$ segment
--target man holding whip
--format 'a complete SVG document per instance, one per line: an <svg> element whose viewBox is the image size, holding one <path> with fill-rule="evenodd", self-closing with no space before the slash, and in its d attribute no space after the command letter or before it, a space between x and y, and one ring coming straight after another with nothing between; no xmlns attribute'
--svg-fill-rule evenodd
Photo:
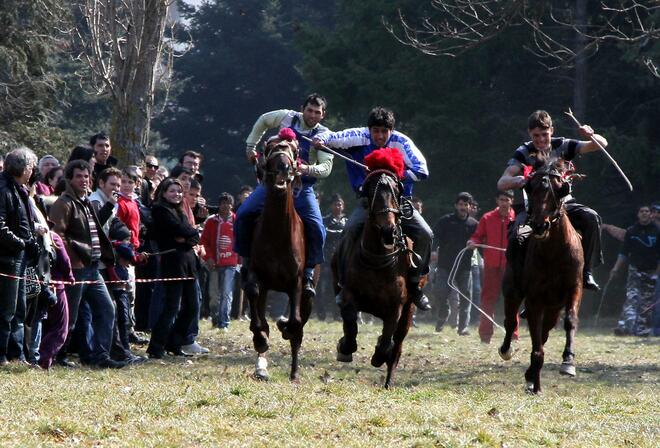
<svg viewBox="0 0 660 448"><path fill-rule="evenodd" d="M525 224L526 217L525 208L521 189L526 184L523 166L533 167L535 160L539 157L556 157L568 162L580 155L604 149L608 144L606 138L594 133L593 129L587 125L580 126L578 131L583 140L577 140L560 137L553 137L554 130L551 118L547 111L537 110L531 114L528 120L528 130L531 140L518 147L503 174L499 180L497 186L500 191L511 189L517 190L513 207L517 217L516 226ZM595 265L602 263L602 258L600 232L601 220L598 214L592 209L576 202L569 191L564 203L568 217L575 228L581 233L584 256L583 287L592 290L599 290L599 286L594 280L591 269ZM514 230L520 242L524 236L524 228Z"/></svg>

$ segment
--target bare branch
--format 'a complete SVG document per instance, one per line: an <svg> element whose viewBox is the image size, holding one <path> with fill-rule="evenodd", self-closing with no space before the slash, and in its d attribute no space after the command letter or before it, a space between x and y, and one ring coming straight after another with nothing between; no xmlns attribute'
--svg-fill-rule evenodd
<svg viewBox="0 0 660 448"><path fill-rule="evenodd" d="M519 26L525 27L531 32L530 43L524 47L541 59L542 63L552 69L572 64L579 52L596 52L603 44L610 43L624 44L639 49L639 61L655 74L653 58L644 53L649 50L648 42L660 39L660 0L602 0L591 8L589 23L577 23L572 6L562 9L553 9L552 2L530 2L523 0L430 0L430 11L417 17L407 16L402 10L398 10L398 19L394 24L383 18L386 29L400 42L430 55L454 57L479 46L496 37L509 28ZM575 49L565 43L567 32L582 36L583 48Z"/></svg>

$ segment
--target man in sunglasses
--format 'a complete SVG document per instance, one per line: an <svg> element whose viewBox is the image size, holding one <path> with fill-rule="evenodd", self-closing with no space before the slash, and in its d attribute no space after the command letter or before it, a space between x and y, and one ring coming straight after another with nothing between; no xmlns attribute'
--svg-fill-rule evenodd
<svg viewBox="0 0 660 448"><path fill-rule="evenodd" d="M150 206L152 201L152 197L156 187L155 177L159 168L159 163L157 158L152 155L145 156L145 168L143 172L143 177L141 185L140 197L141 203L145 206Z"/></svg>

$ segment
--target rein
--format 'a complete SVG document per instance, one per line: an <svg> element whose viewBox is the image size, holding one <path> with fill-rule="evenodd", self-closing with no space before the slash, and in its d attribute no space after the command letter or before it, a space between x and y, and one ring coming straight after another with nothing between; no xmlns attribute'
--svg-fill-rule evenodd
<svg viewBox="0 0 660 448"><path fill-rule="evenodd" d="M292 168L296 166L297 162L297 151L295 151L287 144L278 143L269 153L264 153L265 159L264 164L266 168L268 166L268 162L278 156L282 155L286 156L289 160ZM292 181L295 177L295 169L290 169L289 176L287 177L287 181ZM276 175L280 172L278 170L274 170L264 169L265 173L271 175Z"/></svg>
<svg viewBox="0 0 660 448"><path fill-rule="evenodd" d="M552 186L550 177L554 176L564 180L564 176L556 169L553 169L548 172L542 175L542 179L547 181L549 185L550 192L555 209L549 221L549 227L553 226L563 216L564 212L564 198L557 198L554 188ZM531 219L530 213L528 214L528 223Z"/></svg>
<svg viewBox="0 0 660 448"><path fill-rule="evenodd" d="M359 252L360 260L365 267L376 270L393 267L402 253L410 256L410 262L413 267L417 267L415 261L419 262L422 258L412 250L407 247L405 236L401 228L400 222L402 213L398 197L399 193L390 180L398 178L395 174L388 170L381 169L370 172L365 179L364 184L370 179L375 176L379 176L373 191L373 195L369 202L369 211L370 215L377 215L391 213L395 214L396 218L395 235L395 242L393 250L383 254L372 252L364 246L364 240L361 239ZM394 207L384 207L375 211L375 199L380 188L385 188L389 189L394 203Z"/></svg>
<svg viewBox="0 0 660 448"><path fill-rule="evenodd" d="M394 213L397 217L397 222L399 221L399 217L401 214L400 206L398 198L398 194L395 190L392 184L388 179L397 178L391 171L382 169L380 170L376 170L368 174L365 179L364 184L373 176L378 175L379 177L374 190L374 193L369 204L369 212L376 215L381 214ZM378 210L374 210L374 204L378 190L385 185L390 191L396 208L388 207Z"/></svg>

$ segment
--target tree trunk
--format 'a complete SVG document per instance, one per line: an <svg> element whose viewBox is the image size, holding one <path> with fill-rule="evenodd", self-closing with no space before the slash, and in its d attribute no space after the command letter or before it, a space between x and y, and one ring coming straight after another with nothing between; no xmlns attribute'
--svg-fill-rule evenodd
<svg viewBox="0 0 660 448"><path fill-rule="evenodd" d="M126 51L122 60L118 60L112 97L113 101L111 137L113 153L119 160L121 165L139 165L144 159L149 142L150 125L154 100L155 75L159 71L165 26L167 17L168 0L147 0L133 3L133 15L134 21L131 25L131 32L127 37Z"/></svg>

